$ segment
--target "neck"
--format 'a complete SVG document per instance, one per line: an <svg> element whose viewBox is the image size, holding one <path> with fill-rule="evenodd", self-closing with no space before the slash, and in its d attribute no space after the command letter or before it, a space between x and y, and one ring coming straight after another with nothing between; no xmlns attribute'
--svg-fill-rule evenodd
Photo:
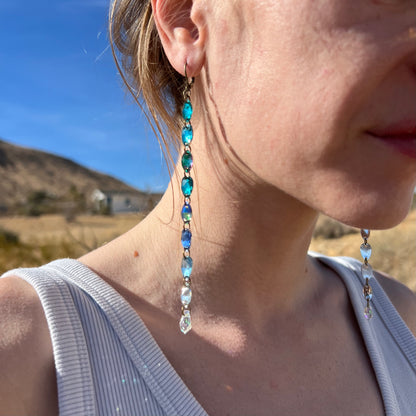
<svg viewBox="0 0 416 416"><path fill-rule="evenodd" d="M195 151L193 146L195 169L191 172L194 179L195 188L191 198L193 217L191 223L192 238L191 253L194 263L191 277L193 296L191 304L193 321L216 322L220 319L244 323L244 326L260 330L277 317L286 318L315 296L321 281L314 261L306 256L318 214L297 200L275 188L255 181L240 183L230 176L212 174L211 161L197 156L206 153ZM180 191L180 181L183 171L180 167L174 173L172 182L160 203L138 227L135 235L160 235L158 239L153 239L151 250L158 255L160 269L159 278L163 275L163 288L159 287L158 298L164 297L172 301L164 304L164 310L171 309L174 314L178 314L179 297L178 293L182 283L180 268L182 253L180 238L183 223L180 214L183 203L183 197ZM162 296L160 290L167 290Z"/></svg>

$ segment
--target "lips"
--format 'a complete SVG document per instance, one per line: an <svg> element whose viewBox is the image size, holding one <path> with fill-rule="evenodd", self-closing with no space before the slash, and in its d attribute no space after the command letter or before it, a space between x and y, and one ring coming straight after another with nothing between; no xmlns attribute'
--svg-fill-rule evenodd
<svg viewBox="0 0 416 416"><path fill-rule="evenodd" d="M402 138L408 137L412 138L416 137L416 120L405 120L399 122L393 123L385 127L372 129L369 133L379 137L387 138L404 137Z"/></svg>
<svg viewBox="0 0 416 416"><path fill-rule="evenodd" d="M367 132L368 134L403 154L416 159L416 120L404 120L399 122L393 123L387 126L373 129Z"/></svg>

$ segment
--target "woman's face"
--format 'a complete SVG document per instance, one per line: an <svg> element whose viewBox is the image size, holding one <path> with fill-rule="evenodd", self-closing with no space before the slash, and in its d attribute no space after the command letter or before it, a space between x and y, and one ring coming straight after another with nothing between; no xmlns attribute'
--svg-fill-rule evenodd
<svg viewBox="0 0 416 416"><path fill-rule="evenodd" d="M225 138L245 164L263 180L307 204L341 221L358 227L387 228L399 223L407 213L416 179L416 159L400 152L396 148L368 135L367 131L383 128L393 123L411 119L415 124L416 70L416 10L414 0L253 0L220 1L208 12L207 27L206 71L211 99L221 119Z"/></svg>

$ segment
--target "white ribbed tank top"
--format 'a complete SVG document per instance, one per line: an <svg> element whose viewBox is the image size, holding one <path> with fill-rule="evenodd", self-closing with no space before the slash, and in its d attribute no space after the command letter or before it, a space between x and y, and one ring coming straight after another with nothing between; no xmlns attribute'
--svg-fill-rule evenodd
<svg viewBox="0 0 416 416"><path fill-rule="evenodd" d="M141 319L127 301L114 289L96 274L80 262L70 259L61 259L38 268L16 269L8 272L1 277L13 275L23 278L35 288L44 309L52 341L58 388L59 416L208 416L166 358ZM364 282L360 276L360 261L345 257L327 257L313 252L309 252L340 275L346 287L375 372L382 396L387 416L416 416L416 339L404 322L377 281L372 280L374 318L368 322L363 315L365 301L362 292Z"/></svg>

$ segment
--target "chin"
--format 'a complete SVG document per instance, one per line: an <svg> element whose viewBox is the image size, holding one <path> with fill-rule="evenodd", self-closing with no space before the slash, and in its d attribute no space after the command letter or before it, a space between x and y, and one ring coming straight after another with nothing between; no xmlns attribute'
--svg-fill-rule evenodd
<svg viewBox="0 0 416 416"><path fill-rule="evenodd" d="M343 204L342 209L336 210L328 210L325 214L342 223L349 226L360 229L381 230L389 229L395 227L403 221L409 213L413 199L413 192L410 197L401 195L401 198L385 196L379 198L367 199L362 199L356 204L351 200L347 203Z"/></svg>

